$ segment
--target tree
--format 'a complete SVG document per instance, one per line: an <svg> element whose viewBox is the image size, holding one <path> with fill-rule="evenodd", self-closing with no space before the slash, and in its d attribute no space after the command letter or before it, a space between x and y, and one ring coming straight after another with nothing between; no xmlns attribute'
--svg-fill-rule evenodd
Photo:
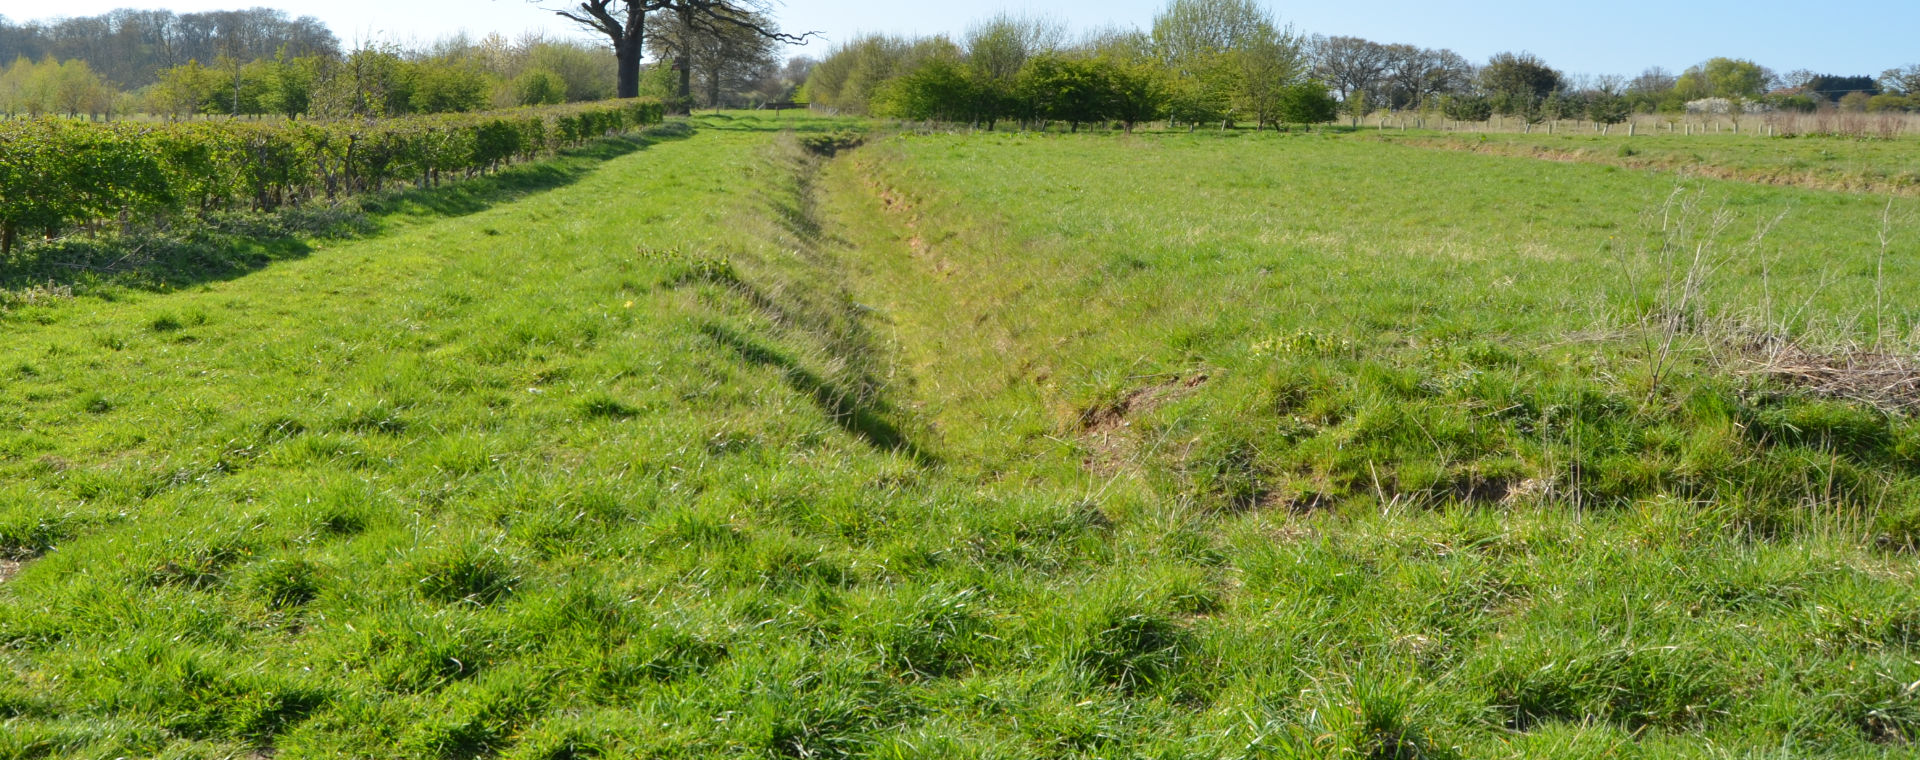
<svg viewBox="0 0 1920 760"><path fill-rule="evenodd" d="M1519 118L1526 126L1529 133L1533 127L1547 120L1548 114L1546 98L1535 97L1524 94L1512 94L1507 97L1505 114Z"/></svg>
<svg viewBox="0 0 1920 760"><path fill-rule="evenodd" d="M660 0L663 12L676 18L684 34L696 38L704 36L708 39L737 39L730 35L744 34L772 44L804 45L818 32L808 32L797 35L782 32L772 21L770 0ZM692 47L685 47L676 56L675 65L679 74L677 98L683 101L691 97L692 70L694 65Z"/></svg>
<svg viewBox="0 0 1920 760"><path fill-rule="evenodd" d="M1881 87L1886 91L1903 93L1910 96L1920 95L1920 63L1900 68L1889 69L1882 73L1880 80Z"/></svg>
<svg viewBox="0 0 1920 760"><path fill-rule="evenodd" d="M1586 114L1591 121L1604 125L1610 130L1610 126L1626 121L1632 111L1628 100L1621 96L1603 91L1590 96L1586 104Z"/></svg>
<svg viewBox="0 0 1920 760"><path fill-rule="evenodd" d="M1316 40L1312 46L1317 73L1338 95L1343 102L1353 99L1357 94L1373 92L1378 88L1390 69L1390 52L1385 46L1357 37L1340 36Z"/></svg>
<svg viewBox="0 0 1920 760"><path fill-rule="evenodd" d="M1866 111L1871 112L1906 112L1915 110L1920 107L1920 97L1891 94L1881 94L1871 98L1866 105Z"/></svg>
<svg viewBox="0 0 1920 760"><path fill-rule="evenodd" d="M1628 84L1627 88L1629 93L1656 96L1673 89L1678 80L1669 70L1656 66L1645 70Z"/></svg>
<svg viewBox="0 0 1920 760"><path fill-rule="evenodd" d="M560 16L606 36L609 40L616 62L616 96L623 98L637 97L639 93L640 70L649 13L665 8L670 0L583 0L573 9L552 11Z"/></svg>
<svg viewBox="0 0 1920 760"><path fill-rule="evenodd" d="M1868 76L1851 76L1817 75L1807 80L1802 89L1805 94L1812 94L1828 101L1837 101L1851 93L1864 93L1870 97L1880 94L1881 90L1875 78Z"/></svg>
<svg viewBox="0 0 1920 760"><path fill-rule="evenodd" d="M1078 52L1098 58L1104 58L1121 62L1158 62L1151 35L1136 28L1115 26L1109 26L1086 31L1076 48Z"/></svg>
<svg viewBox="0 0 1920 760"><path fill-rule="evenodd" d="M395 48L388 46L367 46L353 51L340 61L322 60L315 70L311 112L326 117L377 117L404 114L411 106L412 87L406 64Z"/></svg>
<svg viewBox="0 0 1920 760"><path fill-rule="evenodd" d="M1173 78L1170 87L1167 115L1170 119L1187 124L1191 132L1200 123L1222 123L1230 116L1233 84L1223 71L1213 76L1194 76Z"/></svg>
<svg viewBox="0 0 1920 760"><path fill-rule="evenodd" d="M1111 85L1107 77L1107 71L1093 60L1056 54L1045 54L1032 58L1021 72L1017 92L1038 119L1069 122L1070 131L1077 132L1080 124L1107 118Z"/></svg>
<svg viewBox="0 0 1920 760"><path fill-rule="evenodd" d="M1064 43L1066 31L1063 25L1054 20L1014 16L1003 13L969 29L963 40L968 65L992 81L1010 83L1016 78L1028 59L1035 55L1057 51Z"/></svg>
<svg viewBox="0 0 1920 760"><path fill-rule="evenodd" d="M1108 35L1112 39L1148 43L1152 54L1176 77L1167 87L1168 115L1192 126L1202 122L1224 121L1237 111L1249 113L1261 127L1274 120L1281 89L1298 80L1304 67L1303 41L1288 28L1282 28L1267 10L1251 0L1173 0L1154 20L1151 33L1143 41L1136 35Z"/></svg>
<svg viewBox="0 0 1920 760"><path fill-rule="evenodd" d="M413 63L410 68L407 107L411 113L437 113L475 111L487 105L491 85L484 73L471 63L451 60L432 60Z"/></svg>
<svg viewBox="0 0 1920 760"><path fill-rule="evenodd" d="M22 54L35 60L50 56L58 60L83 60L109 86L138 89L156 83L161 72L194 60L209 63L224 55L244 64L272 57L281 50L294 57L339 55L339 42L323 23L312 17L290 18L285 12L266 8L177 14L170 11L121 9L97 16L73 17L15 26L0 25L0 61ZM58 4L41 4L56 11Z"/></svg>
<svg viewBox="0 0 1920 760"><path fill-rule="evenodd" d="M1652 113L1658 110L1664 102L1670 99L1677 99L1673 92L1677 78L1665 69L1657 66L1646 69L1625 84L1624 97L1628 107L1632 111L1644 113Z"/></svg>
<svg viewBox="0 0 1920 760"><path fill-rule="evenodd" d="M1432 97L1466 90L1471 84L1474 68L1465 58L1450 50L1423 49L1404 45L1389 46L1394 53L1390 61L1391 69L1389 80L1391 84L1390 103L1397 107L1425 108Z"/></svg>
<svg viewBox="0 0 1920 760"><path fill-rule="evenodd" d="M84 60L72 59L59 64L52 74L52 102L56 108L71 117L84 113L93 114L105 112L111 108L114 91L105 85Z"/></svg>
<svg viewBox="0 0 1920 760"><path fill-rule="evenodd" d="M1585 104L1579 95L1556 90L1550 93L1539 105L1544 119L1556 122L1563 119L1578 118L1585 113Z"/></svg>
<svg viewBox="0 0 1920 760"><path fill-rule="evenodd" d="M1813 113L1819 110L1820 102L1811 96L1800 94L1782 94L1768 96L1761 101L1771 107L1783 111L1802 113Z"/></svg>
<svg viewBox="0 0 1920 760"><path fill-rule="evenodd" d="M191 60L184 65L171 68L161 74L159 81L150 87L147 93L147 109L154 113L165 114L178 118L201 112L204 105L213 100L215 91L219 86L218 75L200 66L197 61Z"/></svg>
<svg viewBox="0 0 1920 760"><path fill-rule="evenodd" d="M1016 16L1002 13L970 28L963 39L966 62L971 71L976 90L973 95L982 101L983 116L990 131L998 118L1012 114L1016 107L1014 95L1017 78L1028 60L1036 55L1056 52L1064 44L1066 29L1059 21L1043 18Z"/></svg>
<svg viewBox="0 0 1920 760"><path fill-rule="evenodd" d="M1772 72L1749 60L1717 57L1690 68L1678 78L1675 88L1685 99L1717 98L1740 99L1757 97L1765 93L1774 79Z"/></svg>
<svg viewBox="0 0 1920 760"><path fill-rule="evenodd" d="M1322 82L1308 80L1283 87L1279 95L1276 117L1279 123L1308 125L1330 122L1336 118L1337 104Z"/></svg>
<svg viewBox="0 0 1920 760"><path fill-rule="evenodd" d="M1229 54L1237 69L1237 90L1235 101L1239 108L1253 115L1257 128L1279 123L1279 113L1287 88L1301 80L1305 66L1301 44L1298 38L1286 31L1274 28L1271 24L1263 24L1243 41L1240 47Z"/></svg>
<svg viewBox="0 0 1920 760"><path fill-rule="evenodd" d="M777 43L772 39L751 30L752 24L687 25L686 21L692 17L686 14L662 14L655 23L659 26L651 34L659 57L676 61L676 70L685 82L700 81L705 106L719 108L727 96L746 90L776 61ZM772 24L768 19L747 19L762 26ZM686 97L684 92L675 97Z"/></svg>
<svg viewBox="0 0 1920 760"><path fill-rule="evenodd" d="M547 105L565 102L566 98L565 82L559 75L545 69L530 69L514 80L511 86L515 104L523 106Z"/></svg>
<svg viewBox="0 0 1920 760"><path fill-rule="evenodd" d="M1371 108L1367 90L1360 89L1353 92L1340 103L1352 121L1352 125L1357 127L1361 119L1371 112Z"/></svg>
<svg viewBox="0 0 1920 760"><path fill-rule="evenodd" d="M0 71L0 112L10 118L26 108L26 96L30 80L33 75L34 64L23 56L15 59L4 71Z"/></svg>
<svg viewBox="0 0 1920 760"><path fill-rule="evenodd" d="M810 103L860 113L869 112L876 95L888 81L915 69L921 61L937 57L959 58L959 48L944 37L909 40L880 35L867 35L835 48L811 70L805 87Z"/></svg>
<svg viewBox="0 0 1920 760"><path fill-rule="evenodd" d="M1493 103L1487 97L1476 95L1447 95L1441 99L1441 109L1444 116L1451 120L1465 122L1484 122L1491 118L1494 111Z"/></svg>
<svg viewBox="0 0 1920 760"><path fill-rule="evenodd" d="M617 77L615 68L600 52L578 44L544 40L533 40L521 46L521 65L527 69L542 69L558 75L564 84L564 99L568 102L577 102L599 100L615 96L617 92ZM522 71L502 71L502 76L517 76Z"/></svg>
<svg viewBox="0 0 1920 760"><path fill-rule="evenodd" d="M1803 91L1808 83L1818 76L1815 72L1807 69L1795 69L1779 77L1779 85L1786 89L1797 91Z"/></svg>
<svg viewBox="0 0 1920 760"><path fill-rule="evenodd" d="M1165 114L1172 92L1170 76L1165 69L1149 61L1137 59L1125 60L1113 57L1096 58L1108 86L1106 116L1121 121L1126 132L1131 133L1137 123L1151 121Z"/></svg>
<svg viewBox="0 0 1920 760"><path fill-rule="evenodd" d="M933 58L922 62L911 72L888 82L875 97L874 110L879 115L913 120L951 122L966 122L980 117L979 100L976 95L979 86L972 71L960 62L950 58Z"/></svg>
<svg viewBox="0 0 1920 760"><path fill-rule="evenodd" d="M1507 98L1510 102L1515 99L1542 100L1554 91L1563 88L1564 76L1533 54L1504 52L1493 56L1480 75L1481 85L1491 96Z"/></svg>
<svg viewBox="0 0 1920 760"><path fill-rule="evenodd" d="M763 68L752 87L752 93L764 103L773 102L790 102L802 99L798 91L806 81L815 62L812 58L804 56L789 57L783 66L770 66Z"/></svg>
<svg viewBox="0 0 1920 760"><path fill-rule="evenodd" d="M1274 25L1270 14L1253 0L1172 0L1166 8L1154 18L1151 39L1155 53L1179 75L1187 76L1212 65L1219 56L1241 48L1251 40L1271 30Z"/></svg>
<svg viewBox="0 0 1920 760"><path fill-rule="evenodd" d="M262 102L265 109L293 120L311 108L314 84L319 59L311 58L287 59L283 53L268 63L268 86Z"/></svg>
<svg viewBox="0 0 1920 760"><path fill-rule="evenodd" d="M640 89L640 66L645 48L649 14L659 12L672 18L688 39L703 35L723 35L730 32L741 32L758 36L772 43L803 45L818 33L811 32L795 35L780 31L771 20L771 3L766 0L582 0L576 7L552 11L560 16L606 36L611 44L616 61L616 97L637 97ZM678 80L675 96L684 101L692 96L693 45L683 45L674 57Z"/></svg>

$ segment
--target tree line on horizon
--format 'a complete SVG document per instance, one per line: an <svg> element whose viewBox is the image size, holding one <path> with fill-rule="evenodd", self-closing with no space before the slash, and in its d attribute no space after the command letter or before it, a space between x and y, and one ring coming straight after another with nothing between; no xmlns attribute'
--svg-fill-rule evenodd
<svg viewBox="0 0 1920 760"><path fill-rule="evenodd" d="M162 72L195 60L208 65L221 56L246 62L284 54L289 57L340 56L340 39L320 20L311 16L292 17L280 10L259 7L242 10L177 13L168 10L124 8L93 16L81 16L15 23L0 15L0 66L22 58L36 62L81 60L105 83L120 90L137 90L156 82Z"/></svg>
<svg viewBox="0 0 1920 760"><path fill-rule="evenodd" d="M1354 120L1378 111L1425 113L1454 121L1479 122L1501 115L1527 122L1573 119L1611 126L1638 114L1733 113L1761 111L1920 111L1920 64L1889 70L1878 76L1826 75L1801 70L1781 76L1751 60L1717 57L1676 74L1654 66L1635 77L1568 75L1527 52L1504 52L1479 65L1451 50L1297 33L1253 0L1170 0L1147 29L1099 28L1074 40L1060 21L1002 14L977 24L959 38L865 35L835 47L816 65L801 95L812 103L845 112L910 119L992 125L999 120L1133 123L1161 119L1191 125L1245 121L1260 127L1332 121L1342 115Z"/></svg>
<svg viewBox="0 0 1920 760"><path fill-rule="evenodd" d="M109 118L137 113L177 119L199 116L318 118L376 117L465 112L505 107L599 100L612 95L611 69L598 51L575 43L532 38L511 42L496 36L476 41L457 36L418 50L372 43L341 54L273 55L247 60L223 55L205 62L194 59L156 72L152 83L126 91L99 74L87 59L17 58L0 68L0 114L10 116L62 115L72 117Z"/></svg>
<svg viewBox="0 0 1920 760"><path fill-rule="evenodd" d="M1104 27L1074 38L1061 22L1002 14L976 25L959 38L865 35L834 47L821 58L782 57L783 47L813 36L783 32L766 0L582 0L560 14L605 38L602 45L562 39L453 36L424 46L372 42L347 50L319 20L265 8L197 13L124 9L96 16L13 23L0 16L0 115L109 117L140 112L178 119L197 116L376 117L585 101L631 94L658 97L675 111L799 101L847 112L920 120L993 124L1002 120L1132 124L1161 119L1187 124L1311 124L1387 111L1469 122L1504 116L1532 123L1568 118L1615 124L1634 114L1736 113L1758 111L1920 111L1920 63L1870 75L1778 74L1750 60L1720 57L1675 74L1654 66L1635 77L1567 75L1527 52L1502 53L1478 64L1451 50L1298 33L1253 0L1171 0L1146 30Z"/></svg>
<svg viewBox="0 0 1920 760"><path fill-rule="evenodd" d="M599 44L534 35L511 39L495 33L476 40L460 33L422 46L373 41L348 49L318 20L264 8L189 14L125 9L95 16L14 23L0 16L0 116L114 117L140 113L177 119L199 116L318 118L374 117L467 112L503 107L594 101L617 96L617 64ZM781 59L778 41L732 28L690 31L667 14L647 17L654 54L671 64L644 67L640 94L668 101L676 97L683 53L693 93L688 106L717 107L790 100L807 75L810 59Z"/></svg>
<svg viewBox="0 0 1920 760"><path fill-rule="evenodd" d="M1307 75L1306 41L1251 0L1176 0L1156 17L1151 31L1105 28L1072 42L1060 22L1002 14L975 26L958 43L942 35L912 39L870 34L838 47L816 64L802 94L811 103L850 112L902 118L993 125L1002 120L1066 122L1075 130L1082 124L1112 121L1130 129L1134 124L1166 118L1191 126L1226 122L1237 115L1260 126L1321 123L1333 119L1337 102L1322 81Z"/></svg>

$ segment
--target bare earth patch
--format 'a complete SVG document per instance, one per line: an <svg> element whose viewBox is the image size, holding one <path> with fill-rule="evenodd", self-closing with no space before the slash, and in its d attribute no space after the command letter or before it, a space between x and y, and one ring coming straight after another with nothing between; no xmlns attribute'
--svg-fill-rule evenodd
<svg viewBox="0 0 1920 760"><path fill-rule="evenodd" d="M1131 460L1131 454L1138 442L1131 425L1132 418L1151 411L1171 401L1186 395L1208 382L1210 376L1203 371L1187 375L1171 375L1160 381L1131 391L1111 403L1083 409L1078 416L1081 438L1092 451L1084 464L1093 472L1110 477L1120 474Z"/></svg>

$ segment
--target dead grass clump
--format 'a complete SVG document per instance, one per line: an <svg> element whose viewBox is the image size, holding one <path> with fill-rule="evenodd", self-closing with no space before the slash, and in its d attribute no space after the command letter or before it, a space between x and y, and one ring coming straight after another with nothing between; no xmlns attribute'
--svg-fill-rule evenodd
<svg viewBox="0 0 1920 760"><path fill-rule="evenodd" d="M1818 396L1862 403L1890 414L1909 415L1920 411L1920 354L1890 353L1855 347L1816 350L1785 341L1753 341L1730 354L1731 371L1742 376L1768 378Z"/></svg>

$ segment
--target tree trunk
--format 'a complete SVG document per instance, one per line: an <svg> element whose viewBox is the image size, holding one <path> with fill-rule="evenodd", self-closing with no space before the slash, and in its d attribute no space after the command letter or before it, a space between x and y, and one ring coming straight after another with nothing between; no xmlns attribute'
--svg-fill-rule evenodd
<svg viewBox="0 0 1920 760"><path fill-rule="evenodd" d="M684 52L675 58L679 76L677 95L684 105L691 109L691 55Z"/></svg>
<svg viewBox="0 0 1920 760"><path fill-rule="evenodd" d="M678 68L679 79L677 96L687 108L691 111L691 77L692 73L691 46L694 37L692 21L694 10L690 3L678 3L677 14L679 16L681 40L675 61Z"/></svg>
<svg viewBox="0 0 1920 760"><path fill-rule="evenodd" d="M642 54L640 40L636 39L630 42L624 40L617 44L615 49L617 78L617 86L616 93L618 98L631 98L638 97L639 91L640 67Z"/></svg>

